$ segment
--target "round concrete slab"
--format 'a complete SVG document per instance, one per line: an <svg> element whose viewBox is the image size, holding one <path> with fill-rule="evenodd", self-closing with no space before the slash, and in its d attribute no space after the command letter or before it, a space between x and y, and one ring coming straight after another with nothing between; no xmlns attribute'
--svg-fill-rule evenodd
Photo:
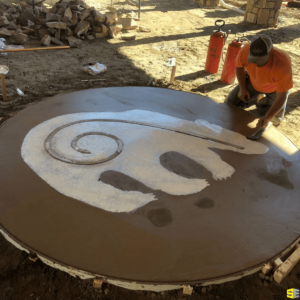
<svg viewBox="0 0 300 300"><path fill-rule="evenodd" d="M25 163L21 155L21 148L25 137L31 129L47 120L67 114L89 112L121 112L136 109L160 113L190 121L202 119L244 135L250 134L251 128L246 125L254 121L253 115L226 104L218 104L207 97L164 89L135 87L90 90L57 96L28 107L4 124L0 129L0 223L11 236L33 251L68 266L103 276L137 282L168 283L187 283L220 278L244 272L274 258L296 241L300 235L300 206L299 195L300 157L299 152L288 139L273 128L259 141L270 148L265 155L247 155L223 149L212 150L237 171L228 180L215 181L208 170L182 153L170 151L161 155L160 162L165 169L187 178L205 178L210 185L197 194L178 196L149 188L146 184L119 172L108 170L101 175L100 181L126 191L137 191L154 194L158 200L151 202L132 212L115 213L100 209L64 195L49 185Z"/></svg>

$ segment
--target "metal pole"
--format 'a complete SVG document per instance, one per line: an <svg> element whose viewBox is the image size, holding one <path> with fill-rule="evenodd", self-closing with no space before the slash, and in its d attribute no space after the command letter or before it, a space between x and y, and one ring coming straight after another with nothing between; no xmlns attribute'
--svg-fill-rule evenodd
<svg viewBox="0 0 300 300"><path fill-rule="evenodd" d="M140 20L141 8L141 0L139 0L139 8L138 17Z"/></svg>
<svg viewBox="0 0 300 300"><path fill-rule="evenodd" d="M35 8L35 0L32 0L33 11Z"/></svg>

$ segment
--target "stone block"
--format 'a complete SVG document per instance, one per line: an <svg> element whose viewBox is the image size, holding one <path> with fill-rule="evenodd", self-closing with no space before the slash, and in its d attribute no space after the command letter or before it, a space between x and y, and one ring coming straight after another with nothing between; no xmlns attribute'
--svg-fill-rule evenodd
<svg viewBox="0 0 300 300"><path fill-rule="evenodd" d="M139 26L139 31L144 32L151 32L151 28L149 27L143 26Z"/></svg>
<svg viewBox="0 0 300 300"><path fill-rule="evenodd" d="M48 13L46 15L46 21L48 22L55 21L59 22L61 19L61 15L54 14Z"/></svg>
<svg viewBox="0 0 300 300"><path fill-rule="evenodd" d="M80 5L71 5L69 6L71 10L80 11Z"/></svg>
<svg viewBox="0 0 300 300"><path fill-rule="evenodd" d="M74 36L72 36L64 38L69 42L70 47L73 48L78 47L81 43L82 45L82 40L80 39L75 38Z"/></svg>
<svg viewBox="0 0 300 300"><path fill-rule="evenodd" d="M66 23L68 27L72 26L72 22L71 18L65 16L62 18L62 22Z"/></svg>
<svg viewBox="0 0 300 300"><path fill-rule="evenodd" d="M57 45L62 46L64 45L63 42L62 42L59 40L53 37L51 37L51 42Z"/></svg>
<svg viewBox="0 0 300 300"><path fill-rule="evenodd" d="M66 29L67 28L67 24L63 22L48 22L46 23L47 27L52 28L62 29Z"/></svg>
<svg viewBox="0 0 300 300"><path fill-rule="evenodd" d="M93 26L93 31L99 33L103 32L102 31L102 26Z"/></svg>
<svg viewBox="0 0 300 300"><path fill-rule="evenodd" d="M275 13L277 13L273 10L271 10L270 13L269 17L272 18L276 17L275 16Z"/></svg>
<svg viewBox="0 0 300 300"><path fill-rule="evenodd" d="M79 16L80 20L83 21L88 17L90 16L90 14L89 10L85 9L86 10L83 10Z"/></svg>
<svg viewBox="0 0 300 300"><path fill-rule="evenodd" d="M106 21L106 16L97 11L93 11L93 18L96 22L97 21L101 23L105 23Z"/></svg>
<svg viewBox="0 0 300 300"><path fill-rule="evenodd" d="M90 27L90 23L86 21L85 21L78 23L78 24L75 29L74 32L78 37L81 35L85 34L88 30Z"/></svg>
<svg viewBox="0 0 300 300"><path fill-rule="evenodd" d="M70 8L69 7L65 10L64 15L64 17L70 18L71 20L72 16L72 12Z"/></svg>
<svg viewBox="0 0 300 300"><path fill-rule="evenodd" d="M41 41L41 44L45 46L49 46L51 42L51 37L48 35L44 35L44 36Z"/></svg>
<svg viewBox="0 0 300 300"><path fill-rule="evenodd" d="M32 13L28 11L24 11L19 17L19 21L22 26L28 26L28 20L29 20L34 23L36 24L38 21L37 17Z"/></svg>
<svg viewBox="0 0 300 300"><path fill-rule="evenodd" d="M256 0L248 0L247 3L248 5L249 3L252 7L257 6Z"/></svg>
<svg viewBox="0 0 300 300"><path fill-rule="evenodd" d="M74 26L78 24L78 16L76 12L73 12L72 17L72 21L71 19L72 26Z"/></svg>
<svg viewBox="0 0 300 300"><path fill-rule="evenodd" d="M113 28L116 32L118 32L122 31L123 27L122 24L114 24L109 27Z"/></svg>
<svg viewBox="0 0 300 300"><path fill-rule="evenodd" d="M248 12L246 11L244 15L244 21L247 21L247 16Z"/></svg>
<svg viewBox="0 0 300 300"><path fill-rule="evenodd" d="M19 28L18 25L17 26L15 22L11 21L9 24L8 29L15 30Z"/></svg>
<svg viewBox="0 0 300 300"><path fill-rule="evenodd" d="M274 10L276 11L280 9L281 7L281 5L282 1L280 0L279 1L277 0L275 3Z"/></svg>
<svg viewBox="0 0 300 300"><path fill-rule="evenodd" d="M275 18L269 18L268 23L269 24L274 24L275 20Z"/></svg>
<svg viewBox="0 0 300 300"><path fill-rule="evenodd" d="M54 28L49 28L48 30L51 35L54 35L56 31L56 29Z"/></svg>
<svg viewBox="0 0 300 300"><path fill-rule="evenodd" d="M10 31L4 28L1 28L0 31L0 37L3 38L9 38L11 35Z"/></svg>
<svg viewBox="0 0 300 300"><path fill-rule="evenodd" d="M40 29L39 32L39 37L41 40L44 36L49 34L49 31L46 29Z"/></svg>
<svg viewBox="0 0 300 300"><path fill-rule="evenodd" d="M115 7L109 6L108 5L107 10L109 10L111 12L116 12L117 10Z"/></svg>
<svg viewBox="0 0 300 300"><path fill-rule="evenodd" d="M103 24L101 24L102 29L102 33L106 34L105 35L105 37L108 36L108 27Z"/></svg>
<svg viewBox="0 0 300 300"><path fill-rule="evenodd" d="M261 8L265 8L266 6L267 0L258 0L255 5L257 7Z"/></svg>
<svg viewBox="0 0 300 300"><path fill-rule="evenodd" d="M257 24L262 24L260 25L267 24L268 24L269 14L270 10L268 9L259 9L259 11L257 17Z"/></svg>
<svg viewBox="0 0 300 300"><path fill-rule="evenodd" d="M246 11L251 12L253 11L254 6L250 3L248 2L246 6Z"/></svg>
<svg viewBox="0 0 300 300"><path fill-rule="evenodd" d="M259 8L255 7L254 7L252 11L252 13L257 14L258 14Z"/></svg>
<svg viewBox="0 0 300 300"><path fill-rule="evenodd" d="M267 2L266 7L267 8L271 9L275 7L276 2Z"/></svg>
<svg viewBox="0 0 300 300"><path fill-rule="evenodd" d="M24 45L28 40L28 36L22 33L16 33L12 35L10 39L11 43L17 45Z"/></svg>
<svg viewBox="0 0 300 300"><path fill-rule="evenodd" d="M7 27L10 23L7 19L5 20L0 20L0 27Z"/></svg>
<svg viewBox="0 0 300 300"><path fill-rule="evenodd" d="M94 35L95 39L104 38L108 36L108 32L107 34L103 33L93 32L93 37Z"/></svg>
<svg viewBox="0 0 300 300"><path fill-rule="evenodd" d="M63 8L59 8L57 12L56 13L62 16L63 17L64 17L65 9Z"/></svg>
<svg viewBox="0 0 300 300"><path fill-rule="evenodd" d="M67 27L65 30L66 37L67 36L73 36L73 31L69 28Z"/></svg>
<svg viewBox="0 0 300 300"><path fill-rule="evenodd" d="M57 29L55 33L55 38L58 40L60 40L61 36L60 38L61 33L61 29Z"/></svg>
<svg viewBox="0 0 300 300"><path fill-rule="evenodd" d="M139 26L138 25L135 20L134 20L130 18L120 18L118 21L118 23L123 25L123 29L128 30L135 29Z"/></svg>
<svg viewBox="0 0 300 300"><path fill-rule="evenodd" d="M247 19L246 21L250 23L256 24L257 20L257 15L249 12L247 14Z"/></svg>
<svg viewBox="0 0 300 300"><path fill-rule="evenodd" d="M127 33L122 35L122 40L135 40L136 36L136 34L132 33Z"/></svg>

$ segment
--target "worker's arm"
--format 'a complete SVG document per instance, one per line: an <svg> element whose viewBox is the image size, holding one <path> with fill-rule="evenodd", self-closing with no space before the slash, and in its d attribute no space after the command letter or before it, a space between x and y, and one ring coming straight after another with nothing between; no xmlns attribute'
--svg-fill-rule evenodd
<svg viewBox="0 0 300 300"><path fill-rule="evenodd" d="M268 125L268 124L272 119L272 118L276 116L278 112L282 109L285 103L287 96L288 92L280 92L282 93L277 93L276 98L270 109L265 116L259 119L257 126L260 127L266 128Z"/></svg>
<svg viewBox="0 0 300 300"><path fill-rule="evenodd" d="M245 102L250 99L250 95L247 89L246 88L246 75L244 67L237 67L236 69L236 73L240 89L238 96L238 98Z"/></svg>

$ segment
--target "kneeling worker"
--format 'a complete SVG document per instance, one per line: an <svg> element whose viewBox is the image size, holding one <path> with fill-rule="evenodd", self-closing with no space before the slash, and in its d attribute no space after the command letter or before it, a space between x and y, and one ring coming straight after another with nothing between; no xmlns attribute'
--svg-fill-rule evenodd
<svg viewBox="0 0 300 300"><path fill-rule="evenodd" d="M293 87L291 60L289 56L283 51L273 47L272 39L263 33L254 37L250 44L245 45L240 51L235 61L237 78L239 83L231 92L227 98L226 102L242 108L250 107L253 103L249 100L255 98L258 100L257 107L262 108L264 116L258 120L258 127L266 128L269 122L272 121L274 125L279 125L283 119L285 114L289 90ZM264 98L262 94L266 94Z"/></svg>

